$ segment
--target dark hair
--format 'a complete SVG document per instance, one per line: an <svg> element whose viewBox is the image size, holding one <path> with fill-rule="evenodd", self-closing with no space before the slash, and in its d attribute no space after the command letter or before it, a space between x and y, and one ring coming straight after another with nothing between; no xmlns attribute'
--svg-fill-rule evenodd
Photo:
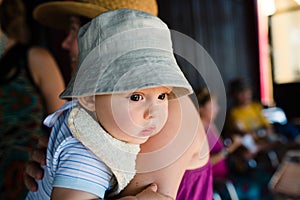
<svg viewBox="0 0 300 200"><path fill-rule="evenodd" d="M205 106L205 104L211 100L211 96L207 88L202 88L199 90L199 94L198 92L197 97L198 103L200 107Z"/></svg>
<svg viewBox="0 0 300 200"><path fill-rule="evenodd" d="M27 27L26 20L26 9L22 0L3 0L2 4L0 6L0 20L1 28L5 34L9 37L16 39L19 42L24 44L28 42L29 38L29 31Z"/></svg>
<svg viewBox="0 0 300 200"><path fill-rule="evenodd" d="M93 19L82 16L79 16L80 21L80 25L81 27L92 20Z"/></svg>
<svg viewBox="0 0 300 200"><path fill-rule="evenodd" d="M247 80L242 78L238 78L231 80L229 84L229 95L234 95L238 93L242 92L248 89L251 89L251 87Z"/></svg>

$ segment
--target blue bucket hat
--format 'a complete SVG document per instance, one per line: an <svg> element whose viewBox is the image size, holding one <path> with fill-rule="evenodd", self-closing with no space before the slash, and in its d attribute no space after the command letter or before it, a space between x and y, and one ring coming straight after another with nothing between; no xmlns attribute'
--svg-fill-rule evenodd
<svg viewBox="0 0 300 200"><path fill-rule="evenodd" d="M193 93L192 88L184 76L176 62L173 52L170 32L166 24L157 17L147 13L135 10L127 9L119 9L102 13L81 28L78 35L79 57L78 67L66 89L60 96L62 98L74 98L93 95L131 92L132 91L147 88L163 86L169 86L173 88L170 98L174 98Z"/></svg>

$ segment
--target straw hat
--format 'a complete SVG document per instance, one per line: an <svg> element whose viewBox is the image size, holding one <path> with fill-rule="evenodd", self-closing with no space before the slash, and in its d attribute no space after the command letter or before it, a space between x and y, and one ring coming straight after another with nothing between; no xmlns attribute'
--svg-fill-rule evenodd
<svg viewBox="0 0 300 200"><path fill-rule="evenodd" d="M44 25L48 26L52 28L61 29L67 29L69 26L69 18L71 15L80 16L88 18L93 18L103 12L109 10L113 10L121 8L127 8L134 9L150 13L157 16L158 10L156 0L76 0L72 1L57 1L49 2L41 4L34 9L33 14L34 19Z"/></svg>
<svg viewBox="0 0 300 200"><path fill-rule="evenodd" d="M170 31L165 23L157 17L144 12L128 9L119 9L106 12L94 18L88 23L80 28L78 35L79 54L77 71L73 76L66 89L60 96L62 98L74 98L82 96L131 92L139 89L163 86L169 86L173 88L169 98L174 98L190 94L194 92L176 62L173 52Z"/></svg>

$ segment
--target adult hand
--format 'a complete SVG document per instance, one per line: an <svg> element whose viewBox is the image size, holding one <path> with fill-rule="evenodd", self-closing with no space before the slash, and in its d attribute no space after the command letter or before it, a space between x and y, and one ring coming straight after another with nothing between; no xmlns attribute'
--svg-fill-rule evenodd
<svg viewBox="0 0 300 200"><path fill-rule="evenodd" d="M24 183L27 188L28 189L33 192L37 191L38 190L38 186L35 180L39 180L43 178L43 170L40 165L45 165L46 163L46 151L48 143L49 137L43 136L39 138L37 148L33 150L32 151L30 155L30 159L27 163L25 168L24 177Z"/></svg>
<svg viewBox="0 0 300 200"><path fill-rule="evenodd" d="M124 197L119 200L172 200L174 199L170 197L157 192L158 188L158 186L154 183L153 183L141 192L136 195L137 196Z"/></svg>

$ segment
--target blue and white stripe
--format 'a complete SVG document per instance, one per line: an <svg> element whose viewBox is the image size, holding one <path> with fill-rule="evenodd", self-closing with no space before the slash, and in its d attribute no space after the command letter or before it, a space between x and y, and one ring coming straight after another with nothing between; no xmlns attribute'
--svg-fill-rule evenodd
<svg viewBox="0 0 300 200"><path fill-rule="evenodd" d="M39 192L29 192L27 198L28 200L35 199L50 199L51 193L53 187L59 187L85 191L94 194L100 198L104 198L105 192L113 188L116 181L110 169L101 161L88 149L83 144L73 137L68 127L67 119L73 105L74 107L74 102L68 102L59 110L55 113L49 116L45 121L46 124L51 126L54 124L49 141L47 153L47 165L45 168L44 178L38 182ZM60 111L64 112L59 116Z"/></svg>

